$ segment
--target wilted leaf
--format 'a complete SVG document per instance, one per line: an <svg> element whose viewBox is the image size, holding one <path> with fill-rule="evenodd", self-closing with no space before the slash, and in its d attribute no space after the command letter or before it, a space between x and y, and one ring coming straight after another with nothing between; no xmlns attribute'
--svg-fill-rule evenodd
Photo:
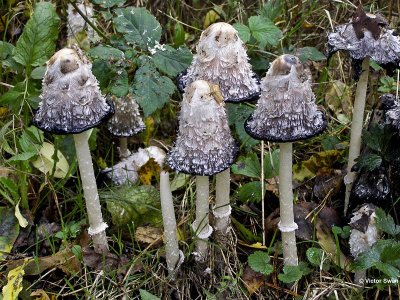
<svg viewBox="0 0 400 300"><path fill-rule="evenodd" d="M253 37L259 42L261 47L265 49L265 46L273 46L277 45L282 37L282 33L280 29L270 20L261 16L251 16L248 21L250 31Z"/></svg>
<svg viewBox="0 0 400 300"><path fill-rule="evenodd" d="M13 208L0 207L0 217L1 215L0 222L0 261L3 261L11 251L12 248L19 234L19 225L18 221L15 216Z"/></svg>
<svg viewBox="0 0 400 300"><path fill-rule="evenodd" d="M159 246L162 242L163 232L161 228L157 227L145 226L138 226L135 232L135 240L142 243L150 245L151 244L154 246Z"/></svg>
<svg viewBox="0 0 400 300"><path fill-rule="evenodd" d="M149 158L149 160L142 166L137 170L139 177L140 182L144 185L151 185L152 178L157 176L160 172L160 165L156 162L154 158Z"/></svg>
<svg viewBox="0 0 400 300"><path fill-rule="evenodd" d="M326 197L332 198L339 194L342 186L343 182L344 175L341 170L337 170L329 168L323 168L317 172L313 189L313 194L319 199L326 199Z"/></svg>
<svg viewBox="0 0 400 300"><path fill-rule="evenodd" d="M141 300L161 300L161 299L150 293L142 289L138 290L140 291Z"/></svg>
<svg viewBox="0 0 400 300"><path fill-rule="evenodd" d="M153 60L156 67L161 71L171 77L174 77L187 68L188 68L193 58L191 52L185 47L181 47L176 49L168 45L163 45L161 49L157 49L153 56Z"/></svg>
<svg viewBox="0 0 400 300"><path fill-rule="evenodd" d="M161 208L159 191L154 187L150 185L146 186L137 186L135 187L127 185L113 187L106 191L100 191L100 198L107 201L107 208L111 215L113 223L118 226L124 226L132 223L136 226L147 224L155 226L161 225L162 220L160 206Z"/></svg>
<svg viewBox="0 0 400 300"><path fill-rule="evenodd" d="M16 217L18 221L20 226L23 228L24 228L28 225L28 221L26 219L21 213L19 207L19 202L18 202L15 207L15 217Z"/></svg>
<svg viewBox="0 0 400 300"><path fill-rule="evenodd" d="M248 256L248 263L251 268L251 269L264 275L269 275L273 270L273 266L269 263L270 259L268 253L260 251L255 251L255 252Z"/></svg>
<svg viewBox="0 0 400 300"><path fill-rule="evenodd" d="M26 67L35 66L39 66L45 63L54 52L55 50L55 41L57 40L58 34L59 18L52 3L48 2L38 2L34 8L34 14L28 21L25 26L22 34L18 40L13 52L15 60Z"/></svg>
<svg viewBox="0 0 400 300"><path fill-rule="evenodd" d="M56 162L54 159L55 149L54 145L50 144L51 143L44 142L39 152L39 157L34 161L32 163L33 166L45 174L54 172L53 176L56 178L64 178L68 173L69 169L69 165L63 154L62 154L60 150L57 150L57 157Z"/></svg>
<svg viewBox="0 0 400 300"><path fill-rule="evenodd" d="M117 9L116 12L117 17L114 18L114 23L118 32L122 33L124 38L128 43L139 46L143 50L148 50L148 48L152 48L155 44L159 42L161 37L161 28L160 24L152 14L146 9L142 7L128 7L121 9Z"/></svg>
<svg viewBox="0 0 400 300"><path fill-rule="evenodd" d="M338 117L341 115L348 116L352 116L352 99L351 88L343 82L336 80L329 82L327 91L325 94L325 100L329 108L335 113L336 117ZM347 118L347 123L349 120Z"/></svg>
<svg viewBox="0 0 400 300"><path fill-rule="evenodd" d="M2 290L4 299L11 300L17 300L19 294L22 290L23 286L22 285L23 277L25 273L24 270L24 266L25 260L22 265L10 270L7 276L7 283L3 288Z"/></svg>
<svg viewBox="0 0 400 300"><path fill-rule="evenodd" d="M265 284L265 280L264 275L261 274L252 270L249 266L246 266L243 273L242 279L245 284L245 286L248 291L250 295L254 294L257 290Z"/></svg>
<svg viewBox="0 0 400 300"><path fill-rule="evenodd" d="M247 43L250 39L251 37L251 33L249 27L241 23L236 23L232 25L238 32L238 34L240 38L243 42L243 43Z"/></svg>
<svg viewBox="0 0 400 300"><path fill-rule="evenodd" d="M35 300L50 300L50 298L44 290L40 289L39 289L35 291L30 294L31 297L34 297Z"/></svg>
<svg viewBox="0 0 400 300"><path fill-rule="evenodd" d="M136 72L134 79L133 87L137 102L143 110L145 116L149 115L169 102L169 99L175 89L175 84L169 78L165 76L161 76L155 68L150 65L150 63L144 63Z"/></svg>

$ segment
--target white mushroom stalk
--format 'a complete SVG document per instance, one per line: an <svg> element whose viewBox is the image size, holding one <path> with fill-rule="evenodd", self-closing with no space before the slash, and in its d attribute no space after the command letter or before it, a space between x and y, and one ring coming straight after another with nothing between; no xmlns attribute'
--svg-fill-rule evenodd
<svg viewBox="0 0 400 300"><path fill-rule="evenodd" d="M76 147L76 151L90 226L88 232L92 236L95 252L104 253L108 251L108 246L105 231L107 225L103 221L94 172L88 144L88 129L100 124L113 110L101 93L96 79L91 72L91 64L79 49L64 48L53 55L47 64L47 69L43 81L43 90L40 96L41 100L38 110L33 119L34 124L39 128L50 133L66 134L73 133Z"/></svg>
<svg viewBox="0 0 400 300"><path fill-rule="evenodd" d="M315 97L311 89L310 76L303 67L298 58L292 55L282 55L273 62L261 84L262 91L255 110L245 123L245 130L251 136L260 140L278 142L280 147L279 197L280 201L280 218L279 228L282 234L284 265L298 265L298 260L295 235L297 225L294 220L293 203L292 170L292 142L312 137L322 132L326 127L325 115L316 108Z"/></svg>
<svg viewBox="0 0 400 300"><path fill-rule="evenodd" d="M230 168L229 168L222 172L221 172L216 175L216 187L215 185L216 193L216 198L215 205L213 209L213 213L215 220L214 227L218 236L223 237L227 235L229 229L231 212L232 209L230 205Z"/></svg>
<svg viewBox="0 0 400 300"><path fill-rule="evenodd" d="M196 47L196 53L192 63L185 74L178 79L180 86L182 90L196 80L205 80L210 82L219 86L226 102L238 102L257 99L259 95L259 83L257 77L251 68L244 44L239 37L235 28L224 22L211 24L206 30L204 30Z"/></svg>
<svg viewBox="0 0 400 300"><path fill-rule="evenodd" d="M212 232L212 228L209 224L209 181L208 176L217 174L227 169L232 165L237 153L237 147L231 135L227 120L222 96L219 91L218 87L202 80L194 81L187 89L182 101L178 136L174 146L168 154L167 159L168 164L175 170L189 174L197 175L196 180L196 218L193 224L193 229L198 239L196 245L196 259L200 262L206 261L208 254L208 238ZM226 209L226 190L222 194L220 192L218 198L224 197L222 208Z"/></svg>

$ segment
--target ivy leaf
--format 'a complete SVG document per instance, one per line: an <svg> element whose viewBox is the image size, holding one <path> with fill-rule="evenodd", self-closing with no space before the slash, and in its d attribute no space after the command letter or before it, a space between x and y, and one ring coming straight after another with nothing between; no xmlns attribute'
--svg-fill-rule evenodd
<svg viewBox="0 0 400 300"><path fill-rule="evenodd" d="M134 91L135 96L136 94L136 100L143 110L145 116L149 115L158 109L163 107L169 100L170 95L174 92L175 86L173 82L168 77L160 75L155 68L148 63L144 63L136 72L133 85Z"/></svg>
<svg viewBox="0 0 400 300"><path fill-rule="evenodd" d="M106 46L100 45L96 47L89 50L88 54L93 58L95 58L105 60L119 60L124 58L124 52L118 49L108 46Z"/></svg>
<svg viewBox="0 0 400 300"><path fill-rule="evenodd" d="M250 267L253 271L258 272L264 275L269 275L273 270L273 266L269 263L270 259L270 258L266 252L259 251L255 251L254 253L248 256L248 263Z"/></svg>
<svg viewBox="0 0 400 300"><path fill-rule="evenodd" d="M249 201L250 202L261 202L261 182L259 181L254 181L245 184L238 188L237 192L237 196L240 201L244 203L245 202Z"/></svg>
<svg viewBox="0 0 400 300"><path fill-rule="evenodd" d="M38 2L35 6L33 15L26 24L23 32L17 42L13 52L15 61L27 67L30 66L39 66L45 63L54 52L55 50L55 44L58 34L59 18L53 6L50 2Z"/></svg>
<svg viewBox="0 0 400 300"><path fill-rule="evenodd" d="M392 236L397 236L400 232L400 226L395 224L393 217L389 214L385 215L387 214L380 208L375 209L375 213L377 217L377 225L379 229L388 234Z"/></svg>
<svg viewBox="0 0 400 300"><path fill-rule="evenodd" d="M250 31L252 35L260 44L261 48L265 48L267 46L273 46L277 45L279 41L282 37L282 33L280 29L270 20L266 18L259 16L250 17L248 22Z"/></svg>
<svg viewBox="0 0 400 300"><path fill-rule="evenodd" d="M147 50L152 47L160 41L161 35L161 25L156 19L149 11L142 7L129 7L122 9L117 9L116 12L117 17L114 18L114 23L118 32L123 34L124 39L129 43L133 45L137 45L139 47L143 50Z"/></svg>
<svg viewBox="0 0 400 300"><path fill-rule="evenodd" d="M283 269L283 273L278 274L278 279L284 283L289 283L294 282L300 279L303 275L303 273L300 267L301 266L297 266L286 265Z"/></svg>
<svg viewBox="0 0 400 300"><path fill-rule="evenodd" d="M183 47L176 49L172 47L167 45L163 45L161 49L157 49L153 57L153 61L156 67L162 72L166 74L171 77L174 77L187 68L188 68L192 60L192 54L187 48Z"/></svg>
<svg viewBox="0 0 400 300"><path fill-rule="evenodd" d="M326 60L326 56L316 48L314 47L302 47L304 48L300 48L296 49L295 53L296 57L297 55L301 61L311 60L312 61L321 61Z"/></svg>
<svg viewBox="0 0 400 300"><path fill-rule="evenodd" d="M119 6L123 5L126 1L127 0L93 0L93 3L97 4L104 8L109 8L115 6Z"/></svg>
<svg viewBox="0 0 400 300"><path fill-rule="evenodd" d="M243 42L243 43L247 43L250 39L251 37L251 33L249 27L241 23L237 23L233 24L233 26L238 32L238 34L240 38Z"/></svg>
<svg viewBox="0 0 400 300"><path fill-rule="evenodd" d="M129 87L128 78L128 74L126 70L124 69L119 69L116 73L116 75L114 79L111 83L111 87L110 89L111 93L118 97L122 97L126 95L128 93Z"/></svg>

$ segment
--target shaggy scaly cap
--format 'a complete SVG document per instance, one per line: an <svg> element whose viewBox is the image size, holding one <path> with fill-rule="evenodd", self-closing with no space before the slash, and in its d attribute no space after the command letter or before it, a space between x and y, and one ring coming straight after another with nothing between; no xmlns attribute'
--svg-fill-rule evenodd
<svg viewBox="0 0 400 300"><path fill-rule="evenodd" d="M194 82L186 89L181 106L181 111L179 119L179 130L177 139L174 146L167 156L167 161L171 168L177 171L189 174L205 176L210 176L223 171L231 166L234 161L238 150L229 128L224 107L223 98L217 86L209 84L207 81L199 80Z"/></svg>
<svg viewBox="0 0 400 300"><path fill-rule="evenodd" d="M311 89L309 75L304 69L298 58L292 55L282 55L275 60L272 64L261 84L262 92L255 111L245 122L245 130L251 136L257 139L278 142L290 142L308 138L318 134L325 130L327 124L323 112L319 111L315 103L315 97Z"/></svg>
<svg viewBox="0 0 400 300"><path fill-rule="evenodd" d="M196 49L197 53L194 57L192 64L188 69L185 75L178 79L182 90L196 80L205 80L210 82L219 86L226 102L237 102L256 99L259 95L259 82L248 61L249 60L243 43L240 39L236 30L231 25L222 22L215 23L210 26L202 33Z"/></svg>
<svg viewBox="0 0 400 300"><path fill-rule="evenodd" d="M87 31L87 36L91 38L95 38L95 33L92 27L88 25L86 21L82 17L74 8L71 4L68 4L68 8L67 13L68 11L67 22L67 35L68 39L74 39L77 35L85 30ZM76 3L78 8L82 11L91 22L95 23L95 19L93 16L93 5L89 2L85 1L82 3Z"/></svg>
<svg viewBox="0 0 400 300"><path fill-rule="evenodd" d="M107 124L107 129L114 135L120 137L127 137L132 136L144 130L146 127L141 117L139 112L139 108L135 100L132 95L128 94L128 95L120 98L113 96L111 97L114 107L115 113L110 119Z"/></svg>
<svg viewBox="0 0 400 300"><path fill-rule="evenodd" d="M47 64L47 69L43 81L43 90L40 96L41 100L39 107L33 119L34 124L39 128L45 131L62 134L69 133L79 133L96 126L106 117L113 112L112 106L107 103L99 88L98 83L91 71L91 64L79 49L64 48L54 54Z"/></svg>

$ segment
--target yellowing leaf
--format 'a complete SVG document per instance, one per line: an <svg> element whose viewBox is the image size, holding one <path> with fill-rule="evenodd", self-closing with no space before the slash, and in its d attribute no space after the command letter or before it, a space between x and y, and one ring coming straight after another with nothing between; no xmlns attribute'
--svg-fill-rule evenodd
<svg viewBox="0 0 400 300"><path fill-rule="evenodd" d="M23 277L25 273L24 268L26 261L25 259L23 264L9 271L7 278L8 280L7 284L4 286L2 290L3 294L3 298L9 300L15 300L17 299L19 294L22 290L22 283Z"/></svg>
<svg viewBox="0 0 400 300"><path fill-rule="evenodd" d="M36 168L45 174L52 172L55 165L54 177L59 178L64 178L67 174L69 169L69 165L63 154L57 149L57 160L56 164L53 158L55 150L55 146L49 143L44 142L39 152L39 157L31 164Z"/></svg>
<svg viewBox="0 0 400 300"><path fill-rule="evenodd" d="M244 246L255 249L266 249L268 248L264 245L263 245L259 242L258 242L251 244L244 243L243 241L238 240L238 243Z"/></svg>
<svg viewBox="0 0 400 300"><path fill-rule="evenodd" d="M325 100L331 110L335 113L336 117L343 119L343 115L346 116L351 116L352 112L352 101L351 88L341 81L335 80L328 84L328 89L325 95ZM344 120L338 120L342 122Z"/></svg>
<svg viewBox="0 0 400 300"><path fill-rule="evenodd" d="M44 290L40 289L35 291L30 294L31 297L36 297L33 299L38 300L50 300L50 298Z"/></svg>
<svg viewBox="0 0 400 300"><path fill-rule="evenodd" d="M151 185L151 181L153 177L154 177L160 173L160 165L153 159L155 158L150 158L144 165L139 168L137 172L138 172L140 182L144 185Z"/></svg>
<svg viewBox="0 0 400 300"><path fill-rule="evenodd" d="M25 218L21 213L19 207L19 200L17 204L15 207L15 216L18 220L20 226L23 228L27 227L28 223L28 222Z"/></svg>
<svg viewBox="0 0 400 300"><path fill-rule="evenodd" d="M212 24L216 22L221 17L214 11L216 10L209 10L204 18L203 27L204 30Z"/></svg>

